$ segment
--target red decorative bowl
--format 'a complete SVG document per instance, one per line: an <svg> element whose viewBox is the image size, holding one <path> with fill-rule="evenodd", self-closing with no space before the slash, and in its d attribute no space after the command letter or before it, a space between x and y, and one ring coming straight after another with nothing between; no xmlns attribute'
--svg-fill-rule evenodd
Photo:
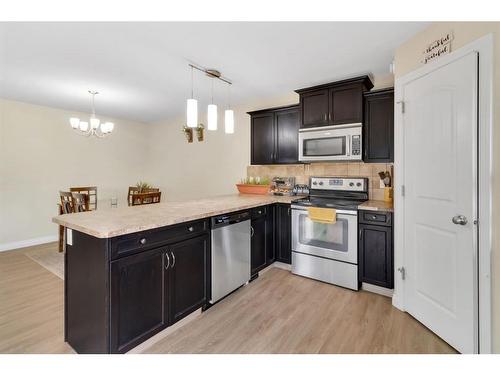
<svg viewBox="0 0 500 375"><path fill-rule="evenodd" d="M268 194L270 189L270 185L266 185L246 184L236 184L238 190L240 194L255 194L264 195Z"/></svg>

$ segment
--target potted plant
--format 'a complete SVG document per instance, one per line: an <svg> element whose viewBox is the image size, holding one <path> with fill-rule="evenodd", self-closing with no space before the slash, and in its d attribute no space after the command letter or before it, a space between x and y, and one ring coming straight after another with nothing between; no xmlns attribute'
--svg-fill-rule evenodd
<svg viewBox="0 0 500 375"><path fill-rule="evenodd" d="M248 177L241 180L239 184L236 184L238 190L240 194L257 194L264 195L269 193L270 187L270 182L268 178L252 177Z"/></svg>

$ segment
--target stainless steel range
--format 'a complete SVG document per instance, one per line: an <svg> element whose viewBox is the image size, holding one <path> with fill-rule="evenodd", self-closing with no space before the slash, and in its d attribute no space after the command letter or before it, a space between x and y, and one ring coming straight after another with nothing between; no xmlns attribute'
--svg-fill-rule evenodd
<svg viewBox="0 0 500 375"><path fill-rule="evenodd" d="M292 273L326 282L355 290L358 290L358 246L357 235L358 231L357 206L368 199L368 178L322 177L311 177L309 183L310 195L306 198L292 202ZM314 221L309 218L308 207L336 208L336 221L332 223Z"/></svg>

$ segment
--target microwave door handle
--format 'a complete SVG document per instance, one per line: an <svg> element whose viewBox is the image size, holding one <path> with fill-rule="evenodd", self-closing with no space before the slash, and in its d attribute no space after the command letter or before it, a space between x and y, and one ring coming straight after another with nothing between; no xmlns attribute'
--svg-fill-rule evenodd
<svg viewBox="0 0 500 375"><path fill-rule="evenodd" d="M350 156L351 140L351 135L347 135L346 150L346 156Z"/></svg>

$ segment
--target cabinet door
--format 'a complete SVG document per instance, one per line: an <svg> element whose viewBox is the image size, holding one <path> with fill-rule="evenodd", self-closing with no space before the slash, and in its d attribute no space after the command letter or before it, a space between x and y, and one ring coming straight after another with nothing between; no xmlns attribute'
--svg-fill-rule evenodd
<svg viewBox="0 0 500 375"><path fill-rule="evenodd" d="M170 265L168 269L170 284L170 319L172 324L183 318L204 305L207 301L209 280L208 275L210 255L209 250L209 236L203 235L169 246L167 254L170 256Z"/></svg>
<svg viewBox="0 0 500 375"><path fill-rule="evenodd" d="M297 108L291 110L277 111L275 115L276 143L275 163L298 163L298 141L299 119L299 110Z"/></svg>
<svg viewBox="0 0 500 375"><path fill-rule="evenodd" d="M255 115L251 117L251 162L253 165L268 164L272 164L274 160L275 146L274 114L275 113L270 112L265 114Z"/></svg>
<svg viewBox="0 0 500 375"><path fill-rule="evenodd" d="M330 90L330 115L329 113L330 124L337 125L351 123L361 123L363 120L363 88L362 84L356 84L354 85L348 85L335 87Z"/></svg>
<svg viewBox="0 0 500 375"><path fill-rule="evenodd" d="M321 89L311 92L301 94L300 98L301 122L300 127L303 128L321 126L328 125L329 102L328 95L328 89Z"/></svg>
<svg viewBox="0 0 500 375"><path fill-rule="evenodd" d="M359 227L359 275L360 281L388 288L393 288L393 257L392 234L392 228L388 227L371 225L365 225L361 224Z"/></svg>
<svg viewBox="0 0 500 375"><path fill-rule="evenodd" d="M168 317L166 313L168 307L165 283L164 255L165 248L147 251L111 262L111 331L110 344L112 353L118 353L125 352L161 330L168 325Z"/></svg>
<svg viewBox="0 0 500 375"><path fill-rule="evenodd" d="M378 93L373 93L365 96L365 116L363 144L364 148L363 158L364 162L393 162L394 146L394 95L392 90Z"/></svg>
<svg viewBox="0 0 500 375"><path fill-rule="evenodd" d="M266 254L266 216L262 216L256 219L252 219L251 224L251 275L255 275L255 274L266 266L267 255Z"/></svg>
<svg viewBox="0 0 500 375"><path fill-rule="evenodd" d="M266 266L271 264L276 260L275 251L275 214L276 206L274 205L267 206L266 227Z"/></svg>
<svg viewBox="0 0 500 375"><path fill-rule="evenodd" d="M276 212L277 218L276 222L277 226L276 231L277 242L276 249L276 260L281 262L291 264L291 212L290 205L282 204L278 204L276 208Z"/></svg>

